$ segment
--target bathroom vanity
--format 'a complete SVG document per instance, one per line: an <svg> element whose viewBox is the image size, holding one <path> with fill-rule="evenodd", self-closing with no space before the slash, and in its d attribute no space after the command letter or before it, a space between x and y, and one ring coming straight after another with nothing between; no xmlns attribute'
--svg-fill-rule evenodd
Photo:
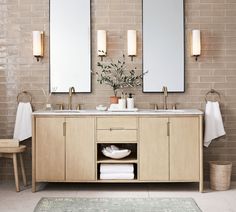
<svg viewBox="0 0 236 212"><path fill-rule="evenodd" d="M119 183L170 182L199 182L199 191L203 192L203 174L202 133L202 112L198 110L141 110L137 112L104 112L84 110L85 111L41 111L33 113L32 167L32 191L36 192L36 182L105 182ZM112 163L134 164L134 170L135 178L131 180L101 180L99 175L100 171L100 164ZM118 160L109 159L102 155L101 149L108 144L114 144L122 148L128 148L133 151L128 157Z"/></svg>

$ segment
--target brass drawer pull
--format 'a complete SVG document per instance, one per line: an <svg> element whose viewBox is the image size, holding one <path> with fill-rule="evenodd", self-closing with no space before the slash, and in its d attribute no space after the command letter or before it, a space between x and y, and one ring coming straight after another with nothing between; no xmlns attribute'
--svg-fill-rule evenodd
<svg viewBox="0 0 236 212"><path fill-rule="evenodd" d="M124 130L124 128L120 127L114 127L109 129L110 131L115 130Z"/></svg>

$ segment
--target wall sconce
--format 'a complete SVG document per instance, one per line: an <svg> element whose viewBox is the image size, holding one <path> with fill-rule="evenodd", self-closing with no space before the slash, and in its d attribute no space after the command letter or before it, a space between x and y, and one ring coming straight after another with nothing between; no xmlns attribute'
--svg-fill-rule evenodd
<svg viewBox="0 0 236 212"><path fill-rule="evenodd" d="M103 61L103 57L105 57L107 52L106 51L106 31L104 30L97 30L97 53L100 58L101 56L101 61Z"/></svg>
<svg viewBox="0 0 236 212"><path fill-rule="evenodd" d="M192 40L191 55L194 56L196 61L197 61L199 56L200 56L201 52L201 34L200 30L196 29L195 29L193 30L192 31Z"/></svg>
<svg viewBox="0 0 236 212"><path fill-rule="evenodd" d="M127 44L128 56L131 57L131 61L133 61L133 57L135 57L137 53L137 35L136 30L128 30L127 33Z"/></svg>
<svg viewBox="0 0 236 212"><path fill-rule="evenodd" d="M33 54L35 58L36 56L37 61L39 61L39 58L43 57L43 46L44 36L44 32L42 31L34 31L32 32L33 38Z"/></svg>

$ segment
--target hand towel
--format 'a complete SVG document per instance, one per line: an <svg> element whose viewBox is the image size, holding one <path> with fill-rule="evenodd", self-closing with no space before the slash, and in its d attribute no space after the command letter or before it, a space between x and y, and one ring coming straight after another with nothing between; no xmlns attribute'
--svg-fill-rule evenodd
<svg viewBox="0 0 236 212"><path fill-rule="evenodd" d="M101 173L100 175L100 179L103 180L125 180L134 179L134 173Z"/></svg>
<svg viewBox="0 0 236 212"><path fill-rule="evenodd" d="M28 138L32 137L32 108L30 103L19 102L16 115L15 127L14 130L14 134L13 138L22 141Z"/></svg>
<svg viewBox="0 0 236 212"><path fill-rule="evenodd" d="M134 165L132 164L101 164L100 167L100 173L133 173L134 171Z"/></svg>
<svg viewBox="0 0 236 212"><path fill-rule="evenodd" d="M205 127L204 142L204 146L207 147L209 146L212 140L221 136L225 135L225 132L221 114L219 104L218 102L207 101L206 105L205 114Z"/></svg>

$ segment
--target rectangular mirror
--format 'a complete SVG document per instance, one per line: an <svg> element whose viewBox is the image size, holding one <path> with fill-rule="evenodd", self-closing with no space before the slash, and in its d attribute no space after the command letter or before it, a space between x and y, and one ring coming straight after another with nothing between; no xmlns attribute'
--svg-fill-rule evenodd
<svg viewBox="0 0 236 212"><path fill-rule="evenodd" d="M90 20L90 0L50 0L50 92L57 93L61 93L68 92L69 87L75 87L75 92L91 92L91 49Z"/></svg>
<svg viewBox="0 0 236 212"><path fill-rule="evenodd" d="M184 92L184 4L183 0L143 0L143 72L148 71L143 80L143 92L162 92L162 87L167 86L169 92Z"/></svg>

